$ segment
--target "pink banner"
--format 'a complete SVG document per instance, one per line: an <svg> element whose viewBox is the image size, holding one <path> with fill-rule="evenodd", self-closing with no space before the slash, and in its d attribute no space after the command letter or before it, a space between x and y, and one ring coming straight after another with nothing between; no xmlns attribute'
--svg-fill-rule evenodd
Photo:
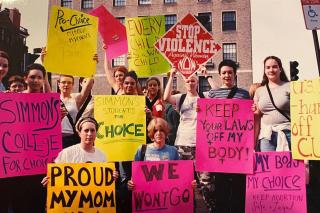
<svg viewBox="0 0 320 213"><path fill-rule="evenodd" d="M306 207L305 170L304 162L299 160L293 160L290 152L260 152L255 154L254 173L253 175L247 175L246 192L246 213L267 213L271 212L276 213L284 213L282 212L291 213L307 213Z"/></svg>
<svg viewBox="0 0 320 213"><path fill-rule="evenodd" d="M54 93L46 94L4 93L0 93L0 157L0 178L31 175L38 174L45 174L47 170L47 164L53 161L62 148L61 137L60 101L59 95Z"/></svg>
<svg viewBox="0 0 320 213"><path fill-rule="evenodd" d="M182 160L180 161L166 161L132 162L132 179L136 187L132 195L132 202L133 207L132 212L148 212L152 213L171 212L189 212L193 211L193 190L191 186L191 183L194 178L193 161Z"/></svg>
<svg viewBox="0 0 320 213"><path fill-rule="evenodd" d="M197 129L196 170L199 171L216 172L252 174L253 170L253 148L254 128L253 113L251 109L252 104L252 100L224 99L198 99L198 104L200 108L198 112Z"/></svg>
<svg viewBox="0 0 320 213"><path fill-rule="evenodd" d="M101 36L104 42L107 46L107 58L110 60L127 53L128 51L127 39L125 26L118 21L103 5L102 5L97 8L91 11L90 14L99 18L99 22L98 29Z"/></svg>

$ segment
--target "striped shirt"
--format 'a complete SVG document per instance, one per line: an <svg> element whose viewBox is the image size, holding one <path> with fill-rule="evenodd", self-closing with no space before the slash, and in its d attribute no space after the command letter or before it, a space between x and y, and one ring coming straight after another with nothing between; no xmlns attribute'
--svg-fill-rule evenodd
<svg viewBox="0 0 320 213"><path fill-rule="evenodd" d="M211 89L208 96L211 98L227 98L232 88L220 88L216 89ZM241 88L237 88L237 90L233 98L236 99L250 99L248 91Z"/></svg>

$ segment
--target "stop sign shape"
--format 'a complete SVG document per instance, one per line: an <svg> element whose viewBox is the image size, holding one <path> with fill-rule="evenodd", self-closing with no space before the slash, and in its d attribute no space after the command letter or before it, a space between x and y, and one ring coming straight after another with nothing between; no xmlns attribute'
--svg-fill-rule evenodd
<svg viewBox="0 0 320 213"><path fill-rule="evenodd" d="M188 77L198 70L202 64L204 64L213 57L216 52L221 49L220 45L215 42L212 35L209 33L193 15L189 13L181 20L177 23L167 32L155 43L155 47L165 56L172 66L177 68L185 77Z"/></svg>

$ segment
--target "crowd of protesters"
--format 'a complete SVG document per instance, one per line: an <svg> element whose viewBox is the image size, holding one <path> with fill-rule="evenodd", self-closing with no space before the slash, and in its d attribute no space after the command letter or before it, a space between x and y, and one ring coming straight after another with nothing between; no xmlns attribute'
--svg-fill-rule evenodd
<svg viewBox="0 0 320 213"><path fill-rule="evenodd" d="M280 59L274 56L270 56L264 59L263 74L263 79L261 83L252 85L249 92L236 86L237 64L230 60L224 60L217 66L221 82L220 88L206 72L205 67L201 67L201 74L205 75L211 87L210 91L203 93L198 93L198 84L199 80L196 74L187 78L182 75L187 93L183 94L172 91L173 78L177 75L177 70L172 67L166 89L162 93L160 79L153 76L148 79L143 90L139 83L137 74L123 66L112 68L110 62L104 57L106 80L111 86L113 95L145 95L146 105L147 135L147 145L140 146L136 153L134 161L183 160L191 160L196 161L196 127L198 106L197 105L197 98L240 99L254 99L252 110L254 114L255 132L254 142L255 151L291 151L290 124L290 87ZM92 79L83 79L81 93L73 93L74 80L73 76L61 75L58 81L61 103L62 142L64 148L56 158L55 163L70 162L74 163L85 162L107 162L108 158L94 144L99 123L93 118L93 108L91 92L94 83ZM244 174L229 174L209 172L195 172L195 180L191 183L194 188L199 187L209 212L228 213L245 212L245 198L246 180ZM45 188L40 183L47 185L49 179L44 174L4 179L0 179L1 194L7 193L6 199L0 199L0 212L45 212ZM0 91L4 92L41 93L50 93L51 91L45 68L39 64L32 64L28 66L24 77L18 76L9 76L7 89L1 81L7 75L10 64L10 60L6 52L0 51ZM132 178L131 162L117 162L113 177L116 182L117 212L131 212L131 192L136 188ZM314 187L319 187L319 177L313 177ZM318 195L312 194L310 200L316 199ZM311 209L316 207L310 202Z"/></svg>

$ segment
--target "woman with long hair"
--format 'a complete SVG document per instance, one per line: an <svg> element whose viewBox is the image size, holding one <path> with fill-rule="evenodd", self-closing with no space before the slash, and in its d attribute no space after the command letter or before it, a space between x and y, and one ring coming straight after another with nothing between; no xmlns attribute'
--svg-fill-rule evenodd
<svg viewBox="0 0 320 213"><path fill-rule="evenodd" d="M261 116L260 132L258 137L261 151L286 151L290 150L290 142L291 138L290 133L290 86L289 81L285 74L281 60L275 56L267 56L264 61L264 70L263 79L261 83L261 87L258 88L254 96L254 104L253 109L255 113Z"/></svg>
<svg viewBox="0 0 320 213"><path fill-rule="evenodd" d="M147 91L146 102L147 107L151 112L152 117L158 117L163 118L165 109L164 104L162 98L161 86L160 81L157 77L150 77L146 82Z"/></svg>

